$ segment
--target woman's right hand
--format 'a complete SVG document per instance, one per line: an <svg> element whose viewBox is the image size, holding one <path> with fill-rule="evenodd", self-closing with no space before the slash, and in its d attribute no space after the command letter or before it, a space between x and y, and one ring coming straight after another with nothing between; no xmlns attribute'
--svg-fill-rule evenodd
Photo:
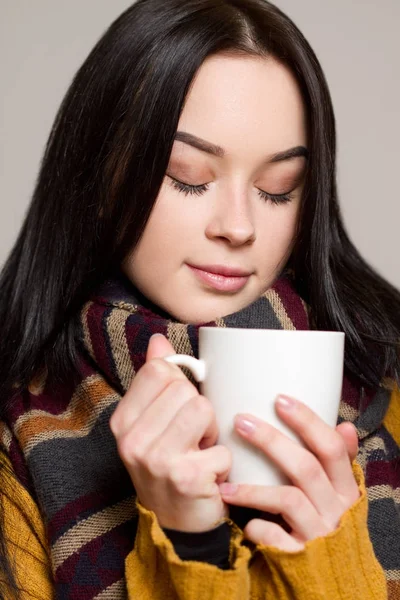
<svg viewBox="0 0 400 600"><path fill-rule="evenodd" d="M161 527L189 532L200 532L210 530L217 522L228 514L228 509L219 492L219 484L227 479L231 466L231 453L225 446L215 445L218 435L214 409L209 401L201 395L178 367L161 359L176 352L164 336L153 336L150 340L145 365L139 370L126 394L121 400L110 420L110 427L116 439L119 454L130 475L139 500L143 506L156 514Z"/></svg>

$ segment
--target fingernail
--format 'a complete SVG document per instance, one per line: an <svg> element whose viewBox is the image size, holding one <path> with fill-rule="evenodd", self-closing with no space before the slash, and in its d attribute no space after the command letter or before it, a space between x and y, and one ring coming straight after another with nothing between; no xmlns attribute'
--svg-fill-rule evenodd
<svg viewBox="0 0 400 600"><path fill-rule="evenodd" d="M281 396L278 396L276 402L282 409L287 410L291 410L296 404L296 400L291 397L283 395L279 395Z"/></svg>
<svg viewBox="0 0 400 600"><path fill-rule="evenodd" d="M251 418L242 416L236 416L235 421L236 428L244 433L252 433L254 432L256 428L258 423L254 420L254 422Z"/></svg>
<svg viewBox="0 0 400 600"><path fill-rule="evenodd" d="M156 333L154 334L149 338L152 339L159 337L166 337L162 334L160 333Z"/></svg>
<svg viewBox="0 0 400 600"><path fill-rule="evenodd" d="M221 483L219 487L221 495L232 495L236 493L238 489L239 486L237 484L227 483Z"/></svg>

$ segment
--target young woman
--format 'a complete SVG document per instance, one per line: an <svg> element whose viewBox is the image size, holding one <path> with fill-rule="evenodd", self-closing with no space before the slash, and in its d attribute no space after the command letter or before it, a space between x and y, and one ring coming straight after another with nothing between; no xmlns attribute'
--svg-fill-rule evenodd
<svg viewBox="0 0 400 600"><path fill-rule="evenodd" d="M400 294L365 263L347 237L339 213L335 180L335 124L329 92L318 60L299 30L280 10L264 0L139 0L111 25L78 72L60 108L44 156L33 199L20 234L1 275L0 320L1 407L2 597L7 598L245 599L398 598L400 594L399 430L400 414ZM337 429L332 429L296 399L278 398L277 413L304 441L304 449L251 415L238 415L234 425L241 436L279 465L292 484L275 488L228 485L231 454L217 442L218 430L212 406L180 369L162 359L175 352L196 353L199 324L218 326L340 330L347 334L342 404Z"/></svg>

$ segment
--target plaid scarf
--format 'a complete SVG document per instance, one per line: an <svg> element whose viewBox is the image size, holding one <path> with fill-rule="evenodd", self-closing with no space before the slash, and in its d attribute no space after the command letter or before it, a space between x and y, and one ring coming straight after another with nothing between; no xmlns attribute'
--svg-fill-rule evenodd
<svg viewBox="0 0 400 600"><path fill-rule="evenodd" d="M77 385L48 384L45 377L37 379L18 397L10 410L3 430L2 441L12 462L17 477L38 503L47 528L57 597L78 600L98 598L125 599L124 560L133 547L137 525L134 488L117 452L115 441L109 428L109 420L119 400L144 362L150 336L155 333L165 334L177 352L198 356L198 325L182 324L162 313L141 296L125 278L118 276L103 284L82 309L80 320L79 360L77 366L80 378ZM350 420L356 425L360 441L359 461L364 470L370 499L369 524L371 537L377 557L386 571L392 598L400 598L400 518L398 490L400 486L399 449L384 422L390 403L390 391L382 387L377 391L361 387L355 379L345 377L339 421ZM247 308L211 323L207 326L282 329L309 329L309 310L296 291L293 281L287 275L281 277L265 294Z"/></svg>

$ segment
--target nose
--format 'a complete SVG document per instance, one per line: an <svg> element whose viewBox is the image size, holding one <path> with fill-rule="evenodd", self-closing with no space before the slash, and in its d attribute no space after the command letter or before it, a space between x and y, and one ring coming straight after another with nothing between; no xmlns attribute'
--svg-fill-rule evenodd
<svg viewBox="0 0 400 600"><path fill-rule="evenodd" d="M228 193L217 199L215 207L206 229L206 236L210 239L219 239L228 241L231 246L239 246L253 243L256 238L256 234L253 214L250 199L244 191L240 193Z"/></svg>

